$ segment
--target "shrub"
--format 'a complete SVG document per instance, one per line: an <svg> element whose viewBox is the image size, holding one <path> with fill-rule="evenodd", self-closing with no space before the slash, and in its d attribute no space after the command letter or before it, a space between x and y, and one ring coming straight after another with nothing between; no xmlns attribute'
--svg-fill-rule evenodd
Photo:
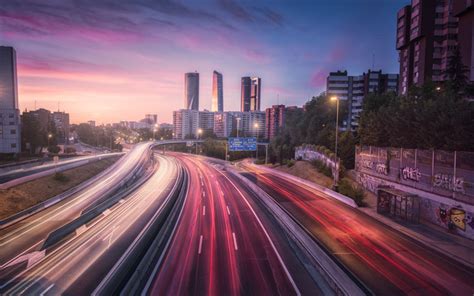
<svg viewBox="0 0 474 296"><path fill-rule="evenodd" d="M281 165L286 165L288 163L288 159L283 159Z"/></svg>
<svg viewBox="0 0 474 296"><path fill-rule="evenodd" d="M287 163L287 167L289 167L289 168L295 165L295 161L293 160L289 160Z"/></svg>
<svg viewBox="0 0 474 296"><path fill-rule="evenodd" d="M365 196L363 189L357 186L352 186L350 182L345 179L343 179L339 182L338 187L338 192L344 195L349 197L355 201L358 206L364 206L365 204L364 200Z"/></svg>
<svg viewBox="0 0 474 296"><path fill-rule="evenodd" d="M255 162L255 164L256 164L260 165L265 163L265 160L261 159L257 159Z"/></svg>
<svg viewBox="0 0 474 296"><path fill-rule="evenodd" d="M322 161L316 159L311 162L313 166L315 166L318 171L325 175L329 177L332 177L332 172L330 168L325 165Z"/></svg>

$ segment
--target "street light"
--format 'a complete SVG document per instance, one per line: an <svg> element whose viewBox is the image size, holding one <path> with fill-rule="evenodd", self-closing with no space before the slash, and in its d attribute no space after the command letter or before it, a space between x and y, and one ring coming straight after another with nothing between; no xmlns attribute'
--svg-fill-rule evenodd
<svg viewBox="0 0 474 296"><path fill-rule="evenodd" d="M258 160L258 142L259 130L258 132L259 125L258 123L254 123L254 125L256 136L256 160Z"/></svg>
<svg viewBox="0 0 474 296"><path fill-rule="evenodd" d="M200 127L197 131L198 135L198 140L199 140L201 135L203 132L203 131ZM196 154L198 154L198 142L196 142Z"/></svg>
<svg viewBox="0 0 474 296"><path fill-rule="evenodd" d="M339 99L337 96L333 96L329 99L331 99L331 101L336 101L336 117L335 144L335 157L334 164L335 162L334 179L334 189L337 189L337 181L338 169L337 160L338 140L338 126L339 106Z"/></svg>
<svg viewBox="0 0 474 296"><path fill-rule="evenodd" d="M50 145L50 139L52 138L52 134L50 132L47 137L48 141L48 149Z"/></svg>
<svg viewBox="0 0 474 296"><path fill-rule="evenodd" d="M439 92L441 89L440 85L439 87L438 85L436 88L436 92L437 90Z"/></svg>

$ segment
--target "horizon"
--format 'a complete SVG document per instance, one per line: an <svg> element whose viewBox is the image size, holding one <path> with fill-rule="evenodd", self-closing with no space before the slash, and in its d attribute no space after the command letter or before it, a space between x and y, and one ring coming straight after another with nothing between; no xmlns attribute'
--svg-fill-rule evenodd
<svg viewBox="0 0 474 296"><path fill-rule="evenodd" d="M70 114L72 124L94 120L99 124L141 120L146 113L158 114L159 123L171 123L172 111L184 108L184 73L197 71L200 75L200 110L211 109L211 93L212 73L215 69L223 75L224 111L240 110L240 78L244 76L257 76L262 78L262 110L276 103L299 106L324 91L326 78L330 71L346 70L353 76L371 69L381 70L385 73L399 73L395 40L395 13L409 1L390 1L338 2L320 1L316 3L304 2L296 7L281 2L275 3L268 1L258 2L210 1L187 4L165 2L157 4L145 1L138 3L115 3L111 1L46 4L35 1L10 1L0 10L1 26L1 45L14 47L17 53L19 100L20 110L39 108L55 110L59 109ZM130 101L135 107L130 111Z"/></svg>

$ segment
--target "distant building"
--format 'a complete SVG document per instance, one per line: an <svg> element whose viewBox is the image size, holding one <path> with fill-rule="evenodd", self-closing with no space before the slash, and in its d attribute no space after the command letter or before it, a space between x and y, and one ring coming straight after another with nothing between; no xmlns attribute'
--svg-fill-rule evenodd
<svg viewBox="0 0 474 296"><path fill-rule="evenodd" d="M241 110L242 112L246 112L250 111L250 107L251 79L250 77L242 77L241 80Z"/></svg>
<svg viewBox="0 0 474 296"><path fill-rule="evenodd" d="M412 0L411 5L408 5L399 10L397 14L397 25L396 48L399 52L400 74L400 85L399 90L400 94L406 94L412 85L420 86L428 81L432 81L436 83L442 83L446 79L444 73L447 68L449 59L453 54L454 50L458 45L458 20L453 11L453 4L467 0L447 0L443 1L425 0ZM467 31L472 32L473 21L467 21ZM466 44L472 41L472 35L467 37ZM470 0L465 5L472 7L472 1Z"/></svg>
<svg viewBox="0 0 474 296"><path fill-rule="evenodd" d="M251 80L251 85L250 106L250 110L248 111L260 111L261 99L261 78L257 77L253 77Z"/></svg>
<svg viewBox="0 0 474 296"><path fill-rule="evenodd" d="M266 139L271 140L278 134L283 127L285 122L285 105L274 105L270 108L267 108L265 113L266 121L266 131L265 135Z"/></svg>
<svg viewBox="0 0 474 296"><path fill-rule="evenodd" d="M470 0L456 0L453 4L453 10L455 15L458 19L458 41L463 62L463 64L467 66L469 70L468 76L470 81L474 83L474 1Z"/></svg>
<svg viewBox="0 0 474 296"><path fill-rule="evenodd" d="M211 111L216 112L223 112L224 107L223 106L224 103L223 98L223 78L222 74L216 71L213 72L212 89L212 104Z"/></svg>
<svg viewBox="0 0 474 296"><path fill-rule="evenodd" d="M0 153L13 154L19 153L21 150L21 138L20 115L18 107L17 71L16 66L16 53L13 47L0 46Z"/></svg>
<svg viewBox="0 0 474 296"><path fill-rule="evenodd" d="M256 111L260 111L261 99L261 78L257 77L241 77L241 112Z"/></svg>
<svg viewBox="0 0 474 296"><path fill-rule="evenodd" d="M349 76L347 71L343 71L331 72L327 78L326 95L329 97L336 96L342 101L347 101L348 113L348 117L344 121L344 127L354 130L358 127L358 121L362 107L364 97L369 94L374 93L378 93L393 92L397 94L398 90L398 74L383 74L381 70L377 71L368 70L367 72L357 76Z"/></svg>
<svg viewBox="0 0 474 296"><path fill-rule="evenodd" d="M242 137L255 137L264 138L265 134L265 113L256 111L254 112L221 112L199 111L182 109L173 112L173 130L175 139L183 139L192 137L197 138L199 128L206 132L212 132L218 137L223 138L238 134Z"/></svg>
<svg viewBox="0 0 474 296"><path fill-rule="evenodd" d="M158 121L157 114L146 114L145 117L145 121L149 123L150 125L154 125L157 124Z"/></svg>
<svg viewBox="0 0 474 296"><path fill-rule="evenodd" d="M193 73L185 73L185 100L184 105L185 103L185 109L192 110L199 110L199 73L195 72L191 72Z"/></svg>
<svg viewBox="0 0 474 296"><path fill-rule="evenodd" d="M33 117L37 122L39 126L39 130L43 132L43 133L47 133L49 128L49 124L51 119L51 113L49 110L42 108L39 109L30 111L26 111L22 113L22 118L29 116Z"/></svg>
<svg viewBox="0 0 474 296"><path fill-rule="evenodd" d="M90 126L95 127L96 125L96 121L92 120L90 120L87 122Z"/></svg>
<svg viewBox="0 0 474 296"><path fill-rule="evenodd" d="M57 134L57 140L58 144L69 144L69 132L70 128L69 115L68 113L62 112L57 111L52 113L52 120L54 123L56 130Z"/></svg>
<svg viewBox="0 0 474 296"><path fill-rule="evenodd" d="M159 129L166 130L173 130L173 126L174 128L173 124L167 123L162 123L160 124L159 125Z"/></svg>

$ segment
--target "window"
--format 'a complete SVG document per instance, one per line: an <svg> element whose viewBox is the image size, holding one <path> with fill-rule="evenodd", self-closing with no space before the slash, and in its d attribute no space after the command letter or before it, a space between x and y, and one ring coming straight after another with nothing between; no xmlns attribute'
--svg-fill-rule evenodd
<svg viewBox="0 0 474 296"><path fill-rule="evenodd" d="M14 118L14 114L12 113L10 113L9 116L9 118Z"/></svg>
<svg viewBox="0 0 474 296"><path fill-rule="evenodd" d="M12 129L10 132L10 134L16 134L16 129Z"/></svg>
<svg viewBox="0 0 474 296"><path fill-rule="evenodd" d="M15 122L9 122L9 125L15 125Z"/></svg>
<svg viewBox="0 0 474 296"><path fill-rule="evenodd" d="M16 143L12 143L11 146L11 148L16 148L16 146L17 148Z"/></svg>

